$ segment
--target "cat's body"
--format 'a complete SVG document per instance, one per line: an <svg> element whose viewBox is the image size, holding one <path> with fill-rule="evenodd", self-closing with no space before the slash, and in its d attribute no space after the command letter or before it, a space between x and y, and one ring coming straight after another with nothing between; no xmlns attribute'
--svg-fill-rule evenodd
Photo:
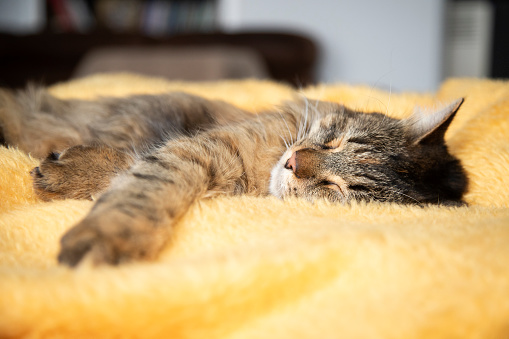
<svg viewBox="0 0 509 339"><path fill-rule="evenodd" d="M30 89L25 92L0 91L0 120L5 141L39 157L48 155L32 173L35 191L44 199L99 197L89 215L63 237L59 261L74 266L87 256L97 263L117 263L134 259L155 258L171 235L173 226L196 200L223 194L274 195L281 198L296 196L312 200L321 198L344 203L354 200L399 202L403 203L460 205L466 186L466 178L459 161L450 155L444 142L444 133L462 102L458 101L432 115L415 114L404 120L393 119L378 113L358 113L334 103L299 100L257 115L246 112L224 102L211 101L181 93L152 96L137 96L120 99L107 98L94 102L57 100L41 89Z"/></svg>

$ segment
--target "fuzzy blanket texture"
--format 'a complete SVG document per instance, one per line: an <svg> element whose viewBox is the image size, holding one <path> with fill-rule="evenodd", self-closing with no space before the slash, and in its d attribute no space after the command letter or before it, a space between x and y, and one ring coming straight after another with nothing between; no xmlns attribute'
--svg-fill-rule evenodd
<svg viewBox="0 0 509 339"><path fill-rule="evenodd" d="M509 338L509 82L471 79L447 80L436 94L390 93L367 87L342 85L320 85L297 91L278 83L250 80L207 83L182 83L128 74L102 74L52 86L49 91L57 97L91 99L101 96L119 96L180 90L210 98L219 98L255 112L299 95L314 99L336 101L355 109L382 112L400 118L409 115L415 105L431 107L462 97L466 100L445 136L451 151L462 160L470 181L466 200L470 206L460 208L403 206L395 204L357 203L345 206L319 202L313 204L297 199L282 201L275 198L223 197L203 201L195 205L177 227L174 239L156 262L133 263L117 267L80 267L71 270L56 263L60 235L84 216L93 204L88 201L39 201L33 194L29 172L39 162L16 149L0 148L0 338L37 337L47 338L114 337L173 338Z"/></svg>

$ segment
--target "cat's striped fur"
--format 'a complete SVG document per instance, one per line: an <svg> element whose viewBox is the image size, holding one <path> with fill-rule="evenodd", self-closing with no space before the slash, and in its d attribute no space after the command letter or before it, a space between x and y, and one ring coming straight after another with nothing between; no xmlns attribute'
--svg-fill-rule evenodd
<svg viewBox="0 0 509 339"><path fill-rule="evenodd" d="M444 133L462 102L458 101L431 115L415 114L405 120L397 120L378 113L358 113L334 103L297 100L265 113L252 114L221 101L212 101L182 93L122 98L106 98L95 101L61 100L54 98L41 88L31 88L22 92L0 91L0 121L5 142L41 158L49 154L32 173L35 191L44 199L98 197L89 215L62 238L61 262L74 266L86 256L96 263L118 263L135 259L155 258L171 236L173 226L196 200L223 194L275 195L279 197L296 196L311 200L321 198L344 203L352 200L383 201L404 203L460 205L466 186L466 177L458 160L450 155L444 142Z"/></svg>

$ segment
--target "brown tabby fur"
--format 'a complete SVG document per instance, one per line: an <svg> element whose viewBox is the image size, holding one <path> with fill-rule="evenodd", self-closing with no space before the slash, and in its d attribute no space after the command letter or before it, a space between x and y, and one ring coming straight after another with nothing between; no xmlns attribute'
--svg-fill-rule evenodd
<svg viewBox="0 0 509 339"><path fill-rule="evenodd" d="M461 197L466 188L466 177L458 160L450 155L444 142L444 133L461 104L462 99L433 114L427 115L418 112L407 119L397 120L378 113L358 113L334 103L299 100L257 115L246 112L224 102L212 101L182 93L122 98L105 98L97 101L59 100L40 88L30 87L25 91L0 90L0 121L4 142L43 159L39 167L32 170L35 191L44 200L71 198L84 199L98 198L90 213L62 238L59 261L73 267L86 257L97 263L115 264L130 260L155 258L171 236L173 226L196 200L224 194L274 195L278 197L298 196L311 200L319 198L346 203L352 200L385 201L404 203L462 205Z"/></svg>

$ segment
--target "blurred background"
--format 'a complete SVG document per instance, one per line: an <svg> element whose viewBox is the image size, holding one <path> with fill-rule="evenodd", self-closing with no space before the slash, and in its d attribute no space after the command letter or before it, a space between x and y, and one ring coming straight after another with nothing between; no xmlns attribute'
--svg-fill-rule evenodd
<svg viewBox="0 0 509 339"><path fill-rule="evenodd" d="M128 71L165 77L174 80L207 80L250 78L274 79L298 87L316 83L336 83L362 84L394 91L434 91L446 77L479 77L504 78L509 76L509 1L493 0L205 0L0 0L0 86L21 87L29 81L48 84L101 72Z"/></svg>

